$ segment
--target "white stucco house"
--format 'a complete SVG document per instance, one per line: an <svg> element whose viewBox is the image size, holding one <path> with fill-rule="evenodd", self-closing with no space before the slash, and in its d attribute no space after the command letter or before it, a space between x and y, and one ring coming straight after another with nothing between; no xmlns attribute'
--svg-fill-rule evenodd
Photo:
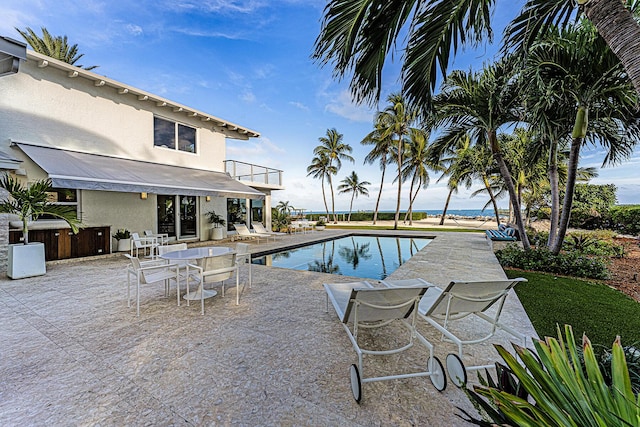
<svg viewBox="0 0 640 427"><path fill-rule="evenodd" d="M78 217L88 230L95 228L103 239L112 240L104 235L125 228L133 232L152 230L182 241L209 239L209 228L205 214L213 210L231 222L270 221L271 191L282 189L282 171L226 159L226 138L246 140L260 136L256 131L97 74L28 50L24 44L5 37L0 40L0 173L8 172L27 182L50 177L56 190L51 197L58 202L76 207ZM59 224L44 220L35 229L57 228ZM49 242L50 246L65 246L60 242ZM103 242L99 253L104 253L107 244Z"/></svg>

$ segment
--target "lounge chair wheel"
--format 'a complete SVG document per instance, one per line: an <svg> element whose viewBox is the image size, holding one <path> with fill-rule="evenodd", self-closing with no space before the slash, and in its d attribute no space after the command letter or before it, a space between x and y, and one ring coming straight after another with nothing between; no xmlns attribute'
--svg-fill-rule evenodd
<svg viewBox="0 0 640 427"><path fill-rule="evenodd" d="M446 388L447 382L445 372L442 364L440 360L436 357L429 358L429 362L430 379L433 385L438 391L442 391Z"/></svg>
<svg viewBox="0 0 640 427"><path fill-rule="evenodd" d="M362 395L362 388L360 376L358 368L355 364L352 364L350 368L351 385L353 396L357 403L361 403L360 402Z"/></svg>
<svg viewBox="0 0 640 427"><path fill-rule="evenodd" d="M462 361L458 355L451 353L446 356L447 372L449 377L455 386L459 387L463 387L467 382L467 375L466 370Z"/></svg>

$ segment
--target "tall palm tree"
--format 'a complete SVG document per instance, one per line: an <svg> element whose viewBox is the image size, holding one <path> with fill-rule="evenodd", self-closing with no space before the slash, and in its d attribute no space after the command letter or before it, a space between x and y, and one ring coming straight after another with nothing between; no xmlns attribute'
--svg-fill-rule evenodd
<svg viewBox="0 0 640 427"><path fill-rule="evenodd" d="M323 199L325 207L327 218L329 218L329 213L324 186L325 178L330 178L330 176L338 173L336 167L331 165L331 162L329 157L323 154L315 156L312 160L311 164L307 168L307 176L313 175L314 178L321 180L321 184Z"/></svg>
<svg viewBox="0 0 640 427"><path fill-rule="evenodd" d="M409 142L409 134L413 128L412 126L418 114L418 110L408 107L403 96L396 93L389 95L387 99L388 105L384 111L379 112L376 116L376 127L379 126L381 138L390 138L394 141L393 148L395 152L397 166L398 170L397 179L398 184L396 210L394 220L394 231L398 226L401 198L401 190L403 181L402 172L403 159L405 147Z"/></svg>
<svg viewBox="0 0 640 427"><path fill-rule="evenodd" d="M430 163L429 158L430 157L428 140L430 135L428 131L414 128L409 131L409 143L407 146L405 161L403 165L402 174L403 179L411 179L411 183L409 193L409 207L405 215L404 221L406 222L408 216L410 225L412 225L412 218L413 206L420 189L428 186L430 179L428 169L435 169L438 167Z"/></svg>
<svg viewBox="0 0 640 427"><path fill-rule="evenodd" d="M360 143L364 145L373 145L372 149L366 156L364 160L364 164L372 164L377 160L379 164L381 171L380 187L377 198L373 218L373 225L376 224L380 201L383 188L386 170L387 165L392 162L393 153L392 150L394 142L391 135L384 136L384 129L381 122L377 122L375 125L375 130L368 134Z"/></svg>
<svg viewBox="0 0 640 427"><path fill-rule="evenodd" d="M97 65L84 67L81 65L75 63L82 58L85 54L78 54L78 44L69 45L67 36L52 36L45 27L41 28L42 32L42 36L37 35L29 26L24 31L16 28L18 32L32 48L34 51L58 60L77 66L86 70L92 70L98 67Z"/></svg>
<svg viewBox="0 0 640 427"><path fill-rule="evenodd" d="M572 122L572 130L568 125L562 135L571 139L565 194L556 235L550 237L549 244L552 252L559 253L568 227L578 168L580 149L586 143L599 144L608 149L604 163L614 163L630 155L638 139L640 130L639 123L640 117L637 110L638 96L627 74L616 57L588 21L581 21L578 25L559 31L552 31L531 49L530 59L538 71L536 82L548 93L553 93L557 103L563 108L560 112L564 119L557 121L563 123ZM552 180L552 194L557 183Z"/></svg>
<svg viewBox="0 0 640 427"><path fill-rule="evenodd" d="M464 135L451 145L445 146L446 152L436 152L436 147L432 146L429 149L430 162L435 165L439 165L439 169L442 173L438 181L439 182L446 177L448 177L447 185L448 193L440 220L439 225L443 225L452 195L458 192L459 185L463 185L468 189L472 186L474 170L469 160L472 146L469 135Z"/></svg>
<svg viewBox="0 0 640 427"><path fill-rule="evenodd" d="M509 193L509 198L514 210L516 224L525 250L529 250L530 246L522 219L522 215L515 185L505 160L498 136L498 132L501 127L517 122L521 114L519 93L514 78L516 70L514 61L506 58L497 63L486 66L482 71L477 73L454 70L445 81L441 92L434 97L434 125L443 127L443 134L434 142L435 146L454 143L461 135L470 134L475 142L489 147Z"/></svg>
<svg viewBox="0 0 640 427"><path fill-rule="evenodd" d="M347 221L350 222L351 215L354 198L356 198L360 195L368 196L369 192L366 186L371 185L371 183L367 181L359 181L359 177L354 170L351 174L341 181L342 183L337 187L340 194L346 194L351 193L351 198L348 219Z"/></svg>
<svg viewBox="0 0 640 427"><path fill-rule="evenodd" d="M322 65L331 64L338 79L352 73L350 87L353 98L358 102L367 102L372 105L379 101L385 61L399 51L402 59L402 91L410 103L424 107L429 105L437 80L446 75L449 64L459 49L480 44L493 38L491 19L495 11L496 0L330 0L325 8L321 31L315 42L313 58ZM640 6L637 0L585 0L571 2L566 0L528 0L521 12L508 27L505 52L523 45L529 46L538 35L554 24L567 26L573 16L586 15L622 62L636 89L640 93L640 65L636 41L640 39L640 26L633 15ZM401 36L407 44L399 42Z"/></svg>
<svg viewBox="0 0 640 427"><path fill-rule="evenodd" d="M337 172L342 168L342 160L354 161L353 157L347 153L352 153L352 148L350 145L343 142L343 134L341 134L334 128L326 130L326 136L324 136L319 138L320 145L317 146L314 150L314 154L318 156L326 156L329 160L329 167L334 167L328 175L327 174L331 191L332 203L332 212L334 219L334 223L337 223L337 217L335 213L335 199L332 181L332 176L337 174Z"/></svg>

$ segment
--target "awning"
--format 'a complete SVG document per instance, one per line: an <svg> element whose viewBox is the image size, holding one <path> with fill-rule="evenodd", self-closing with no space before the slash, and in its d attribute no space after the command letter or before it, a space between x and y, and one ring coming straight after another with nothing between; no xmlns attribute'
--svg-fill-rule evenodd
<svg viewBox="0 0 640 427"><path fill-rule="evenodd" d="M233 179L225 173L118 158L100 155L77 152L13 141L19 148L49 175L54 187L76 189L122 192L144 192L157 194L203 196L261 199L264 194Z"/></svg>

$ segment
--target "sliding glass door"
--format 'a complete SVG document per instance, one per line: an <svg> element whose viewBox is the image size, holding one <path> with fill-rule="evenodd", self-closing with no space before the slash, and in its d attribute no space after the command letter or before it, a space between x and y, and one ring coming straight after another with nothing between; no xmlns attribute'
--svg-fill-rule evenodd
<svg viewBox="0 0 640 427"><path fill-rule="evenodd" d="M165 233L172 237L179 239L197 238L197 197L193 196L158 195L157 200L158 233Z"/></svg>

